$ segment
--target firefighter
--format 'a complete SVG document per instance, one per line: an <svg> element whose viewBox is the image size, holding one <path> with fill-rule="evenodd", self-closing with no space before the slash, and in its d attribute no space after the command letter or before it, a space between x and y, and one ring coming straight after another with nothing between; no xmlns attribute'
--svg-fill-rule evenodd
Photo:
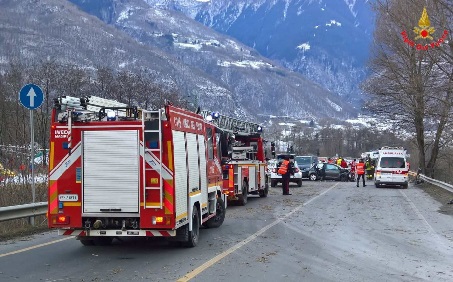
<svg viewBox="0 0 453 282"><path fill-rule="evenodd" d="M359 181L361 177L363 182L363 187L365 187L365 165L363 159L361 159L360 158L359 163L356 164L357 182L357 187L359 187Z"/></svg>
<svg viewBox="0 0 453 282"><path fill-rule="evenodd" d="M374 170L373 162L369 156L368 154L366 161L365 162L366 176L368 179L372 179L373 178Z"/></svg>
<svg viewBox="0 0 453 282"><path fill-rule="evenodd" d="M289 156L285 156L284 159L280 165L279 170L278 168L278 173L282 175L282 189L283 195L291 195L289 192L289 183L291 175L294 174L294 165L292 161L291 163Z"/></svg>

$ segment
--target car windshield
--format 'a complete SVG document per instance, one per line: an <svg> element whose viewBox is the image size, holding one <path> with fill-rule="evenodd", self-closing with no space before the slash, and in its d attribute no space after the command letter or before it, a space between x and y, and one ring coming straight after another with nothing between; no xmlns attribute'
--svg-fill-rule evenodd
<svg viewBox="0 0 453 282"><path fill-rule="evenodd" d="M382 168L405 168L405 163L404 158L396 157L383 157L380 162L381 169Z"/></svg>
<svg viewBox="0 0 453 282"><path fill-rule="evenodd" d="M310 157L296 157L296 160L299 165L310 165L312 162L312 158Z"/></svg>

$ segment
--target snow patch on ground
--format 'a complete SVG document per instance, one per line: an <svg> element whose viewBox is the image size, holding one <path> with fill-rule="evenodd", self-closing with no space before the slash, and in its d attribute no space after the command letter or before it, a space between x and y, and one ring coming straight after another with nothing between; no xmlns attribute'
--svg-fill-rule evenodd
<svg viewBox="0 0 453 282"><path fill-rule="evenodd" d="M338 112L342 110L342 107L333 102L329 99L326 99L327 103L333 108L334 108L334 110L338 111Z"/></svg>
<svg viewBox="0 0 453 282"><path fill-rule="evenodd" d="M335 26L339 26L343 25L339 22L335 20L329 20L331 21L325 24L327 26L332 26L337 25Z"/></svg>
<svg viewBox="0 0 453 282"><path fill-rule="evenodd" d="M202 48L202 44L198 44L184 43L174 43L175 46L186 49L189 48L196 49L194 50L198 51Z"/></svg>
<svg viewBox="0 0 453 282"><path fill-rule="evenodd" d="M303 43L296 47L298 49L305 51L309 50L311 46L310 46L309 42L304 42L306 43Z"/></svg>
<svg viewBox="0 0 453 282"><path fill-rule="evenodd" d="M256 61L244 60L242 61L229 62L227 61L219 61L218 60L217 65L225 67L235 66L238 67L249 67L253 69L259 69L263 67L271 67L273 66L265 62L260 61Z"/></svg>

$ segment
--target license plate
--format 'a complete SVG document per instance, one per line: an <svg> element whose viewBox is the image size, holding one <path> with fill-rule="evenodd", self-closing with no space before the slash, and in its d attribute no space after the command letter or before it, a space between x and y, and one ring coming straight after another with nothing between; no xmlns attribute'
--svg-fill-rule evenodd
<svg viewBox="0 0 453 282"><path fill-rule="evenodd" d="M60 199L58 200L63 202L67 201L70 202L74 201L78 201L78 195L76 194L60 194L58 198Z"/></svg>

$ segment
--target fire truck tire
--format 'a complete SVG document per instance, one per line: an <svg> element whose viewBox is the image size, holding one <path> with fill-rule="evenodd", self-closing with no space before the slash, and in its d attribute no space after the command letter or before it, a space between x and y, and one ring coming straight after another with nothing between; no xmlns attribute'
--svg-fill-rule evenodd
<svg viewBox="0 0 453 282"><path fill-rule="evenodd" d="M271 180L271 187L276 187L277 185L277 181L273 180Z"/></svg>
<svg viewBox="0 0 453 282"><path fill-rule="evenodd" d="M193 208L192 215L192 231L189 231L189 224L188 224L183 228L186 228L187 236L187 241L183 243L185 247L194 247L198 244L199 236L200 219L199 218L198 209L195 205Z"/></svg>
<svg viewBox="0 0 453 282"><path fill-rule="evenodd" d="M216 216L211 218L207 221L205 222L204 226L208 228L215 228L219 227L223 224L225 217L225 213L226 211L224 201L220 198L217 199L216 210Z"/></svg>
<svg viewBox="0 0 453 282"><path fill-rule="evenodd" d="M301 179L297 181L297 183L298 187L302 187L302 179Z"/></svg>
<svg viewBox="0 0 453 282"><path fill-rule="evenodd" d="M267 197L268 195L269 187L267 182L265 185L265 188L262 190L260 190L259 195L261 197Z"/></svg>
<svg viewBox="0 0 453 282"><path fill-rule="evenodd" d="M247 182L244 182L242 188L242 194L240 195L238 195L238 202L240 206L245 206L247 204L248 200L248 186Z"/></svg>

